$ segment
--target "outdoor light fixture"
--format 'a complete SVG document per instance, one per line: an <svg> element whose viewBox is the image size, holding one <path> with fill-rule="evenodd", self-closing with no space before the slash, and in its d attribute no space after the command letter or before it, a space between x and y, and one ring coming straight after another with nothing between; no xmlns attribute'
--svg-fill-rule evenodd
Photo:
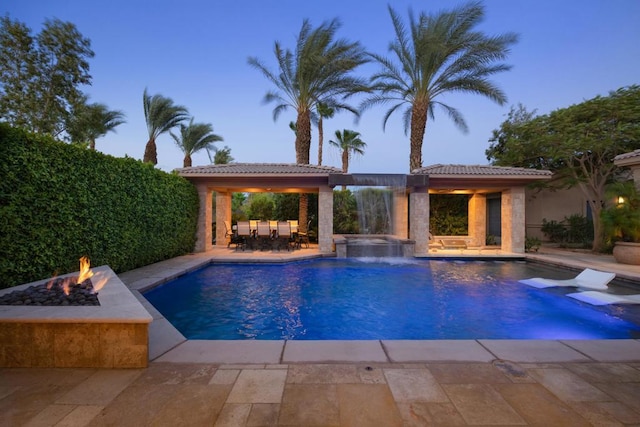
<svg viewBox="0 0 640 427"><path fill-rule="evenodd" d="M625 200L623 196L619 196L617 199L617 202L620 206L620 204L624 204Z"/></svg>

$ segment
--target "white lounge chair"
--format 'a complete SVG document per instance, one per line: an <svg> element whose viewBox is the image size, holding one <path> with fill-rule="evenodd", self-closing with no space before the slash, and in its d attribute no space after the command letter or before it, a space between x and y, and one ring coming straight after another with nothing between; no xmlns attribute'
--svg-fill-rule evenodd
<svg viewBox="0 0 640 427"><path fill-rule="evenodd" d="M615 277L615 273L601 272L587 268L579 274L573 279L560 280L541 278L534 278L519 280L519 282L537 288L558 287L574 287L601 290L606 290L608 283L612 281Z"/></svg>
<svg viewBox="0 0 640 427"><path fill-rule="evenodd" d="M581 292L569 294L566 296L597 306L613 304L640 304L640 294L624 295L619 295L596 291L584 291L586 292Z"/></svg>

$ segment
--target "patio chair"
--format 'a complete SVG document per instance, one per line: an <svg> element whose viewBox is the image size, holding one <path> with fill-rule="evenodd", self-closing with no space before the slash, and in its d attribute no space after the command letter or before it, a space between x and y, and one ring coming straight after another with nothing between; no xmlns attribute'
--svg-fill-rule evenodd
<svg viewBox="0 0 640 427"><path fill-rule="evenodd" d="M291 230L291 226L289 222L285 221L278 221L277 224L277 245L278 251L283 245L287 248L287 252L292 247L293 241Z"/></svg>
<svg viewBox="0 0 640 427"><path fill-rule="evenodd" d="M442 246L443 249L467 249L467 244L466 240L462 239L452 239L448 238L450 239L441 239L440 242Z"/></svg>
<svg viewBox="0 0 640 427"><path fill-rule="evenodd" d="M260 221L256 220L249 220L250 228L250 229L254 238L256 237L257 229L257 223Z"/></svg>
<svg viewBox="0 0 640 427"><path fill-rule="evenodd" d="M247 245L251 245L253 239L252 238L249 221L238 221L237 226L237 234L240 244L242 247L243 251L246 249ZM236 245L236 249L239 247Z"/></svg>
<svg viewBox="0 0 640 427"><path fill-rule="evenodd" d="M270 227L268 221L257 221L257 227L256 238L260 246L261 251L272 244L272 235Z"/></svg>
<svg viewBox="0 0 640 427"><path fill-rule="evenodd" d="M297 234L296 245L300 249L303 243L304 243L308 249L310 242L309 236L310 234L311 220L309 220L306 228L301 227L300 226Z"/></svg>
<svg viewBox="0 0 640 427"><path fill-rule="evenodd" d="M563 280L559 280L542 278L534 278L519 280L519 282L536 288L559 287L574 287L601 290L605 290L608 288L607 284L615 278L615 273L601 272L587 268L580 273L575 278Z"/></svg>

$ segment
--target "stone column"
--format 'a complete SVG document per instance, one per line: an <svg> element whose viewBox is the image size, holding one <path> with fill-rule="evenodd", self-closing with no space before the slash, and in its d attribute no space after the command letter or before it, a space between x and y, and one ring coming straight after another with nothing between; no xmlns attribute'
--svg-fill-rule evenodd
<svg viewBox="0 0 640 427"><path fill-rule="evenodd" d="M428 188L424 187L412 189L410 196L410 239L415 240L414 255L427 255L429 247L429 199Z"/></svg>
<svg viewBox="0 0 640 427"><path fill-rule="evenodd" d="M216 192L216 246L228 246L229 241L229 237L225 237L225 230L224 221L228 221L231 226L232 209L231 211L232 197L232 192Z"/></svg>
<svg viewBox="0 0 640 427"><path fill-rule="evenodd" d="M508 190L502 192L501 209L501 231L502 235L501 244L501 250L505 252L520 253L524 253L525 235L525 194L524 187L513 187Z"/></svg>
<svg viewBox="0 0 640 427"><path fill-rule="evenodd" d="M196 188L197 188L200 203L199 208L196 241L194 251L197 252L204 252L212 249L212 193L206 184L197 184Z"/></svg>
<svg viewBox="0 0 640 427"><path fill-rule="evenodd" d="M333 189L328 186L319 187L318 208L318 246L320 252L333 252Z"/></svg>
<svg viewBox="0 0 640 427"><path fill-rule="evenodd" d="M487 224L486 211L486 194L474 194L469 198L468 207L468 233L471 240L471 246L483 246L486 242L486 232Z"/></svg>
<svg viewBox="0 0 640 427"><path fill-rule="evenodd" d="M392 234L401 239L407 239L409 235L408 224L408 199L405 188L401 189L397 189L393 190L393 221Z"/></svg>
<svg viewBox="0 0 640 427"><path fill-rule="evenodd" d="M640 166L633 166L632 168L631 166L634 181L635 185L635 186L640 192Z"/></svg>

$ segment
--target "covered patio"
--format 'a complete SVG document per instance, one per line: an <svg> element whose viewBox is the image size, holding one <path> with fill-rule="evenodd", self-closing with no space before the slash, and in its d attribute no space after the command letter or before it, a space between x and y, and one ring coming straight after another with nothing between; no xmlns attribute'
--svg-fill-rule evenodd
<svg viewBox="0 0 640 427"><path fill-rule="evenodd" d="M468 236L462 236L469 246L484 246L487 235L488 214L487 199L498 199L500 203L490 202L495 206L499 206L499 216L501 247L502 253L523 253L525 240L525 186L530 183L551 178L551 172L530 169L492 166L434 165L415 170L409 175L387 174L343 174L337 167L291 164L234 163L177 169L178 174L193 182L198 190L200 206L195 252L205 252L213 248L212 223L222 224L226 221L231 221L231 201L233 192L318 193L318 248L321 253L332 253L334 249L333 222L333 187L341 185L388 185L393 191L393 215L392 234L401 239L411 239L414 243L414 255L429 255L429 194L470 194L468 207L469 219ZM216 227L216 246L227 246L224 227ZM214 193L216 203L215 220L212 208Z"/></svg>

